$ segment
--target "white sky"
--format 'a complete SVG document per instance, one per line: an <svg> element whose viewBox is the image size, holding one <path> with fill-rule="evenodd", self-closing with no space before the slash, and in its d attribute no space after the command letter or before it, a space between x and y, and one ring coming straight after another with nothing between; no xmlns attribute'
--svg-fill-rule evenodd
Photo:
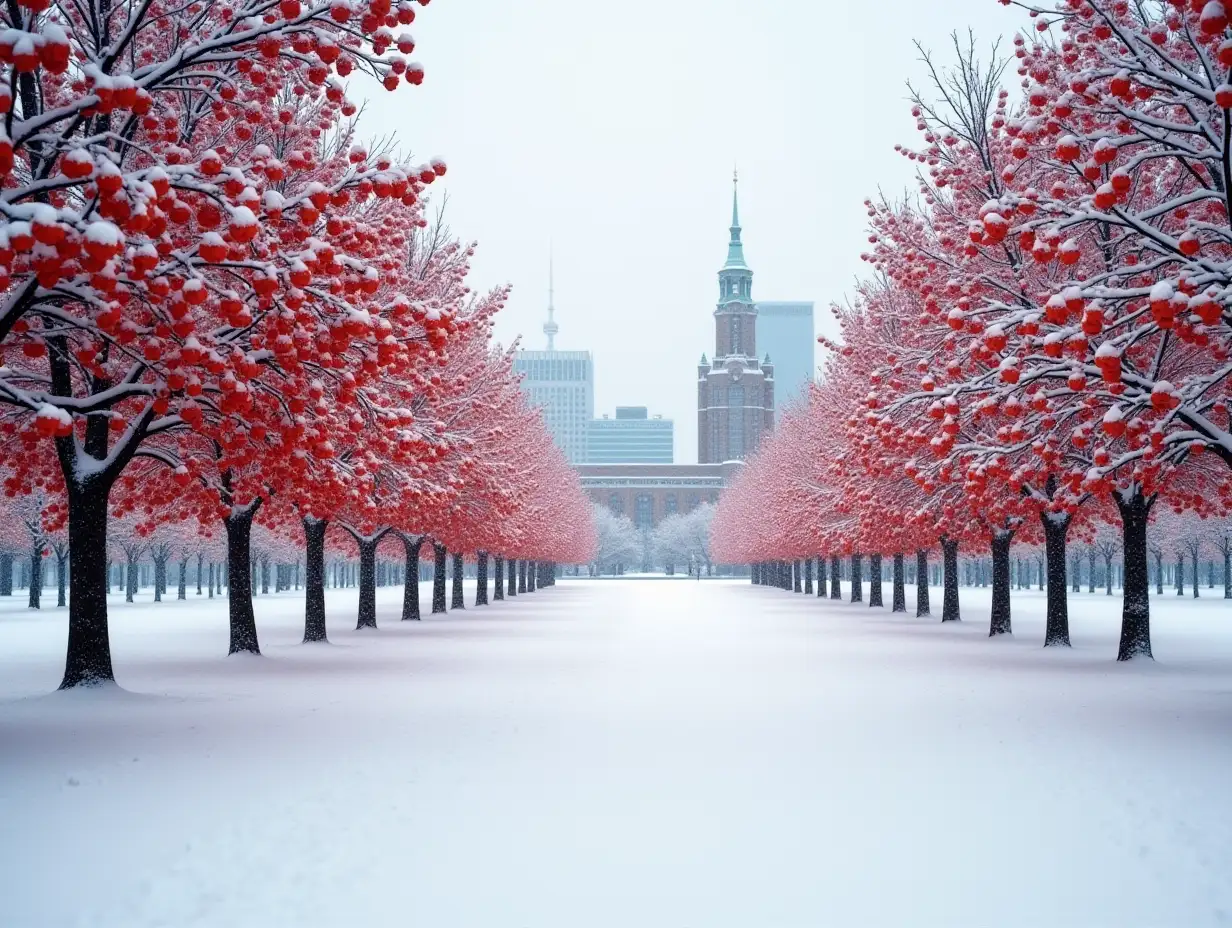
<svg viewBox="0 0 1232 928"><path fill-rule="evenodd" d="M880 189L896 195L910 183L912 165L892 150L895 143L918 143L903 82L925 78L912 39L950 61L949 30L970 24L983 44L1000 35L1006 50L1026 15L990 0L887 0L878 4L761 0L667 0L622 4L575 0L435 0L410 28L428 74L422 87L371 91L361 134L394 131L416 156L446 158L450 174L432 189L449 191L448 220L459 237L479 241L472 278L477 289L511 282L513 295L496 328L502 342L523 335L523 347L544 348L549 240L554 243L558 349L593 351L596 370L596 416L622 405L641 405L675 420L675 460L696 462L696 364L702 351L712 355L716 273L725 259L733 161L739 164L743 232L757 300L814 300L819 333L830 328L829 305L851 291L866 241L864 198Z"/></svg>

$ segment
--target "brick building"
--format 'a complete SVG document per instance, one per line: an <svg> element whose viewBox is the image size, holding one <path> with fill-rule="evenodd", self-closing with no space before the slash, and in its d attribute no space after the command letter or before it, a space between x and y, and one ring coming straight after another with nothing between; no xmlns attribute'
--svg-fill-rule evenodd
<svg viewBox="0 0 1232 928"><path fill-rule="evenodd" d="M756 333L758 310L752 296L752 273L744 257L735 177L733 179L732 219L727 259L719 273L720 297L715 310L715 353L711 361L703 354L697 370L698 406L698 461L703 464L744 459L757 448L763 434L774 427L774 369L768 356L758 360Z"/></svg>
<svg viewBox="0 0 1232 928"><path fill-rule="evenodd" d="M728 485L742 465L739 461L717 464L597 464L575 465L583 489L595 503L605 506L615 514L626 516L639 528L652 528L668 515L688 512L705 502L717 502L721 490Z"/></svg>

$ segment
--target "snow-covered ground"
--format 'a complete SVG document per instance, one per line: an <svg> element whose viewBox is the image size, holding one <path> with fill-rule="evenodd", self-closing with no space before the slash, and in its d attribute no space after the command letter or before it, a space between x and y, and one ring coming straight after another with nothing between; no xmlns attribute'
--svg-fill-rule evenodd
<svg viewBox="0 0 1232 928"><path fill-rule="evenodd" d="M302 600L293 594L257 598L263 658L226 658L225 601L116 605L111 615L119 690L57 694L65 632L63 612L27 613L17 601L0 606L0 926L193 926L429 926L433 928L774 928L778 926L1206 926L1232 922L1232 606L1205 589L1201 600L1153 597L1156 663L1116 664L1117 597L1071 594L1074 650L1042 650L1042 593L1014 593L1014 639L987 640L988 591L963 591L965 622L954 626L732 582L561 581L557 588L420 623L399 623L397 589L379 591L379 631L354 632L355 591L329 591L331 645L300 645Z"/></svg>

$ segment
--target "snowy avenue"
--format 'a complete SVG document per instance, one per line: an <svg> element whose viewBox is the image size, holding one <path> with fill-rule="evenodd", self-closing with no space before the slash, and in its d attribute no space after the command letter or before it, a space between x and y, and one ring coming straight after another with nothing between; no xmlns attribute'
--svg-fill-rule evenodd
<svg viewBox="0 0 1232 928"><path fill-rule="evenodd" d="M264 656L225 658L225 609L216 602L115 605L113 639L124 690L50 694L62 669L62 618L7 610L0 620L0 697L0 924L8 926L431 926L435 928L693 926L1197 926L1221 924L1232 909L1226 862L1232 858L1226 713L1232 637L1222 599L1157 598L1156 662L1115 663L1119 609L1102 594L1074 594L1073 649L1043 649L1043 593L1016 592L1015 638L987 639L988 591L963 589L964 622L947 624L731 581L561 580L555 587L476 609L422 621L401 623L398 591L379 590L377 630L354 631L355 591L329 590L329 644L302 645L302 594L257 598Z"/></svg>

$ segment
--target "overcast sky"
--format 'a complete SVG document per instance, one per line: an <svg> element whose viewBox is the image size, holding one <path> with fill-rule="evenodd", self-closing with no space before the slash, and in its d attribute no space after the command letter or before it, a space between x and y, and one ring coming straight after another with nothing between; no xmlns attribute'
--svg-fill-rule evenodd
<svg viewBox="0 0 1232 928"><path fill-rule="evenodd" d="M911 182L910 164L893 150L894 143L917 144L904 83L925 77L913 39L949 61L949 31L971 25L981 41L1003 36L1005 48L1026 18L992 0L884 0L878 4L763 0L665 0L620 4L581 0L435 0L410 28L428 74L422 87L371 92L361 133L393 131L417 157L443 156L451 170L432 193L448 192L448 220L459 237L479 241L472 277L476 289L512 283L513 295L496 328L506 345L520 335L524 347L545 348L549 240L554 243L558 349L589 349L595 357L597 416L618 405L642 405L675 421L675 460L696 462L696 361L713 351L717 272L725 257L733 162L739 164L741 216L756 300L815 300L818 332L832 330L828 306L851 292L866 242L864 196L900 192Z"/></svg>

